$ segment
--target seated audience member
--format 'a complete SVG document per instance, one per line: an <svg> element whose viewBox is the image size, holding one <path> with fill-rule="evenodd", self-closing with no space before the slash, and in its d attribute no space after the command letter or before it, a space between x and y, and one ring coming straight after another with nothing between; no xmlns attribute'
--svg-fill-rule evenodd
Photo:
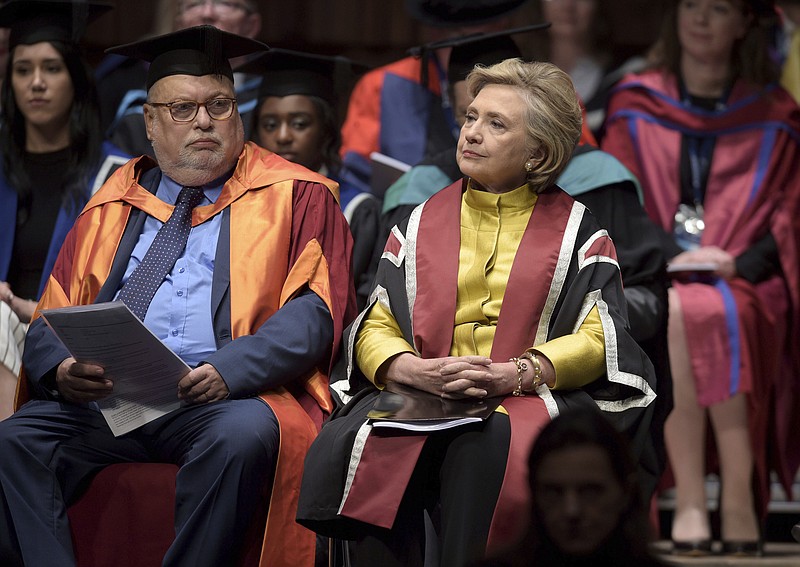
<svg viewBox="0 0 800 567"><path fill-rule="evenodd" d="M3 126L0 130L0 224L3 228L0 234L0 420L11 414L24 341L24 334L65 237L80 209L114 169L129 158L102 138L97 112L97 95L91 73L78 43L88 22L111 9L108 5L68 1L11 0L0 7L0 26L10 32L9 53L4 70L6 78L0 91L0 114Z"/></svg>
<svg viewBox="0 0 800 567"><path fill-rule="evenodd" d="M31 398L0 426L0 555L19 558L27 565L73 565L75 561L66 510L103 466L118 462L162 462L178 464L174 539L163 565L217 566L235 564L247 529L257 511L269 507L261 564L270 566L313 565L315 535L292 521L305 451L331 406L326 377L344 326L356 309L349 268L351 237L330 180L244 141L243 128L236 106L229 58L267 49L264 44L204 25L111 49L118 53L150 61L144 119L158 159L136 158L117 171L88 203L64 243L38 309L123 300L145 325L192 368L175 387L182 407L123 436L114 437L95 403L114 393L114 383L99 366L75 362L36 313L26 339L21 390Z"/></svg>
<svg viewBox="0 0 800 567"><path fill-rule="evenodd" d="M307 456L297 520L324 535L353 540L357 565L421 565L424 546L423 509L437 509L440 565L463 567L497 549L523 527L518 515L528 507L525 491L525 458L539 430L555 415L582 406L597 407L636 442L637 459L651 419L654 381L652 365L629 334L620 275L613 244L588 210L554 185L581 135L581 111L570 77L551 64L510 59L490 67L474 69L467 80L471 97L458 145L457 158L463 178L430 198L393 232L386 244L369 304L346 332L339 377L349 380L353 391L363 388L324 428ZM484 421L434 432L378 432L366 418L381 389L392 382L445 398L502 398L502 405Z"/></svg>
<svg viewBox="0 0 800 567"><path fill-rule="evenodd" d="M252 138L256 143L290 161L298 163L339 183L340 205L349 224L354 240L352 272L356 289L359 308L365 306L370 283L367 278L375 274L368 270L377 238L380 206L378 198L340 179L341 160L339 153L341 144L340 123L337 111L341 101L339 95L346 93L354 76L363 69L354 62L342 57L330 57L275 48L238 70L261 76L257 107L253 113Z"/></svg>
<svg viewBox="0 0 800 567"><path fill-rule="evenodd" d="M676 507L671 530L676 554L710 554L714 535L706 495L706 473L720 473L719 513L722 548L727 555L760 555L762 530L769 500L772 465L788 491L800 463L800 448L794 435L800 414L800 359L794 338L800 331L800 224L796 221L800 210L800 109L790 95L777 84L778 72L768 50L776 21L773 2L759 0L675 0L671 4L652 54L653 68L622 80L611 97L603 148L621 160L641 181L646 212L663 231L662 247L675 276L669 291L668 348L674 388L674 408L666 423L665 438L676 491Z"/></svg>
<svg viewBox="0 0 800 567"><path fill-rule="evenodd" d="M520 543L493 559L478 563L480 567L521 567L531 565L539 567L645 567L665 564L655 558L648 547L651 537L645 506L640 497L635 462L631 455L628 441L596 410L580 409L556 418L542 430L531 451L528 463L528 482L532 500L530 524Z"/></svg>
<svg viewBox="0 0 800 567"><path fill-rule="evenodd" d="M106 124L106 134L112 142L132 156L147 155L154 157L154 152L146 134L142 114L147 95L141 69L141 62L130 63L118 54L110 54L107 59L97 70L110 74L115 64L126 69L123 73L131 80L141 77L140 83L120 96L114 93L114 84L121 79L110 75L98 78L102 102L107 106L112 105L107 101L115 99L117 103L110 124ZM171 12L174 16L172 30L179 30L200 25L212 25L222 30L252 39L257 38L261 30L261 16L257 0L167 0L174 3ZM256 95L259 84L258 78L242 73L234 73L234 83L237 100L237 111L242 115L246 140L250 137L251 114L256 104ZM231 62L233 69L245 62L241 59Z"/></svg>
<svg viewBox="0 0 800 567"><path fill-rule="evenodd" d="M416 165L425 157L452 146L458 138L458 125L446 95L449 45L420 52L371 70L360 79L351 93L342 130L343 178L365 191L370 191L371 170L370 153L378 152L410 165ZM527 0L482 0L478 2L466 2L462 0L405 0L406 11L422 25L423 33L433 42L476 33L484 33L508 28L511 15Z"/></svg>

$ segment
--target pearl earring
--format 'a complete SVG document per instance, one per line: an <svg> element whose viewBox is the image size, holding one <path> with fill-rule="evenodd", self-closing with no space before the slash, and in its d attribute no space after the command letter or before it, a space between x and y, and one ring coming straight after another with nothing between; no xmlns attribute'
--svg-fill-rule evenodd
<svg viewBox="0 0 800 567"><path fill-rule="evenodd" d="M532 171L533 167L530 161L529 161L525 163L525 170L528 174L529 173Z"/></svg>

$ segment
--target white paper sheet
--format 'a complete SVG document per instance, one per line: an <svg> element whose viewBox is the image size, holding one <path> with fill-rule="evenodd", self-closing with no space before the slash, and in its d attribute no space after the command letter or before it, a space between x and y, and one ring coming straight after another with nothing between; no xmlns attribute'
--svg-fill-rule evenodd
<svg viewBox="0 0 800 567"><path fill-rule="evenodd" d="M177 396L177 383L191 369L165 345L120 301L43 310L42 317L78 362L96 364L104 368L106 377L113 381L113 394L97 403L115 437L124 434L179 408L181 403Z"/></svg>
<svg viewBox="0 0 800 567"><path fill-rule="evenodd" d="M718 264L709 262L707 263L682 263L678 264L674 263L669 263L667 266L667 273L696 272L712 272L718 269Z"/></svg>
<svg viewBox="0 0 800 567"><path fill-rule="evenodd" d="M371 420L370 422L373 427L391 428L412 431L436 431L482 421L482 418L472 417L466 418L437 420L415 421L381 420Z"/></svg>

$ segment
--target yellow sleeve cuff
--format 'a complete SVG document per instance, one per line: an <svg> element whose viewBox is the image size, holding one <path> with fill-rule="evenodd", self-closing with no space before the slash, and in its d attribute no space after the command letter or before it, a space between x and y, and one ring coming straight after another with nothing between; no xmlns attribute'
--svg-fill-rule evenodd
<svg viewBox="0 0 800 567"><path fill-rule="evenodd" d="M591 383L606 372L606 363L604 335L598 309L594 306L576 333L560 337L537 346L533 348L548 358L553 365L556 373L556 379L553 389L563 390L576 389Z"/></svg>
<svg viewBox="0 0 800 567"><path fill-rule="evenodd" d="M396 355L405 352L410 352L416 354L414 349L405 339L393 315L381 303L377 301L365 318L357 334L355 344L355 354L356 362L364 375L378 387L383 387L375 379L378 370L384 362Z"/></svg>

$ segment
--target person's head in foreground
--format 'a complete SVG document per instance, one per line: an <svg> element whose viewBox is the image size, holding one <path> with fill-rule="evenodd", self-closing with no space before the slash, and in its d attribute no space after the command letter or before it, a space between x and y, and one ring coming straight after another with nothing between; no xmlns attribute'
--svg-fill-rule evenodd
<svg viewBox="0 0 800 567"><path fill-rule="evenodd" d="M114 48L110 52L150 61L147 83L147 101L144 106L144 117L147 133L159 165L164 173L177 182L187 186L200 186L221 177L233 168L244 145L244 133L242 121L237 109L232 70L228 59L267 49L263 43L222 31L212 26L205 25Z"/></svg>
<svg viewBox="0 0 800 567"><path fill-rule="evenodd" d="M461 172L470 178L473 186L494 193L505 193L527 184L534 191L539 192L552 184L566 165L580 136L582 119L580 106L572 83L568 75L552 64L540 62L525 63L519 59L509 59L488 67L478 67L467 76L468 91L473 100L467 109L457 146L456 158Z"/></svg>
<svg viewBox="0 0 800 567"><path fill-rule="evenodd" d="M533 504L531 527L529 534L534 556L544 565L577 563L581 564L604 565L611 561L618 565L632 565L636 561L651 561L648 552L648 525L637 482L637 473L627 440L595 409L579 409L559 416L544 428L534 444L529 459L529 480Z"/></svg>

